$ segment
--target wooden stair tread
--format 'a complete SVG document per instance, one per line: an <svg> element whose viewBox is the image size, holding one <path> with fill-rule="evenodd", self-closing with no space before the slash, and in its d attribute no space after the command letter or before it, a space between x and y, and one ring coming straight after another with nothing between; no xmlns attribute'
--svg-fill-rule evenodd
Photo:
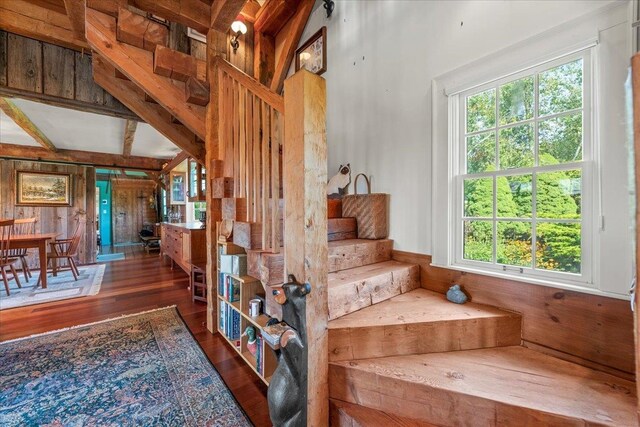
<svg viewBox="0 0 640 427"><path fill-rule="evenodd" d="M508 347L392 357L330 363L330 393L333 398L387 412L442 425L561 425L605 425L626 426L637 425L635 383L518 346Z"/></svg>
<svg viewBox="0 0 640 427"><path fill-rule="evenodd" d="M417 288L420 286L419 277L420 273L417 265L390 260L361 266L330 273L328 279L329 313L329 319L332 320L344 315L372 305Z"/></svg>
<svg viewBox="0 0 640 427"><path fill-rule="evenodd" d="M375 305L344 316L338 319L330 321L328 325L329 329L357 328L406 324L442 322L461 320L468 320L497 317L520 317L515 313L509 312L485 305L469 302L465 304L454 304L446 300L444 295L421 288L397 296Z"/></svg>
<svg viewBox="0 0 640 427"><path fill-rule="evenodd" d="M470 303L459 305L448 302L443 295L420 288L393 297L387 300L351 313L329 322L329 360L336 361L451 351L504 346L520 345L521 340L521 320L520 315L480 304Z"/></svg>
<svg viewBox="0 0 640 427"><path fill-rule="evenodd" d="M393 241L389 239L374 240L360 239L346 239L344 240L330 241L328 245L328 269L329 273L353 268L365 265L377 263L391 259L391 253L393 245Z"/></svg>

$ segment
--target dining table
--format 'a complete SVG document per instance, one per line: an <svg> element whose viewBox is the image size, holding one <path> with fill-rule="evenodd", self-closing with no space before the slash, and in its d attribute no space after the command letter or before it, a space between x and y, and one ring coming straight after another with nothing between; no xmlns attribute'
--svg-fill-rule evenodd
<svg viewBox="0 0 640 427"><path fill-rule="evenodd" d="M27 249L38 248L41 284L43 289L47 289L47 267L48 263L47 258L47 242L50 240L55 240L62 233L38 233L34 234L11 235L9 242L9 249Z"/></svg>

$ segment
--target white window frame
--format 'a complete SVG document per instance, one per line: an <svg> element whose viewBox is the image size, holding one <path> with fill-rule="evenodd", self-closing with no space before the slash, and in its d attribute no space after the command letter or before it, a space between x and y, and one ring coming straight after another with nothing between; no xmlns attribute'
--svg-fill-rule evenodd
<svg viewBox="0 0 640 427"><path fill-rule="evenodd" d="M452 216L452 231L449 235L450 260L453 268L467 269L510 277L519 280L585 287L593 287L594 244L596 230L594 226L594 209L597 196L597 184L594 178L598 157L593 138L595 134L594 123L595 111L593 99L595 93L594 82L594 47L589 47L572 53L550 59L482 84L460 90L448 96L449 120L449 145L452 191L450 198L450 212ZM463 209L464 199L463 184L465 178L497 177L507 175L532 174L560 170L581 169L581 273L577 274L498 264L495 249L497 244L494 240L493 263L463 259ZM500 170L493 172L466 174L466 158L465 139L466 97L492 88L496 88L496 122L498 122L497 110L499 106L498 89L500 85L531 75L535 76L544 71L579 59L583 60L583 104L582 108L583 148L583 160L579 162L524 168ZM495 241L497 221L523 221L532 223L532 245L535 249L535 222L570 222L561 220L535 220L535 190L536 180L532 178L532 217L516 219L497 217L497 202L496 179L494 183L493 218L486 218L492 221ZM516 123L534 123L534 159L537 160L538 140L538 77L534 81L535 99L534 118ZM546 119L566 115L569 111L542 117ZM495 129L501 128L498 123Z"/></svg>

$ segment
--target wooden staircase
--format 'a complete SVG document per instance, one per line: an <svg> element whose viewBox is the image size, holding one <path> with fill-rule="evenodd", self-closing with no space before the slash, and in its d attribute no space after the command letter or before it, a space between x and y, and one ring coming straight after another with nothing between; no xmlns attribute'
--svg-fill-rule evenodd
<svg viewBox="0 0 640 427"><path fill-rule="evenodd" d="M329 242L329 374L331 426L487 426L592 425L635 426L635 384L623 379L521 347L521 318L519 314L472 302L461 305L449 303L444 295L421 288L419 266L392 260L393 241L387 239L379 240L348 239Z"/></svg>

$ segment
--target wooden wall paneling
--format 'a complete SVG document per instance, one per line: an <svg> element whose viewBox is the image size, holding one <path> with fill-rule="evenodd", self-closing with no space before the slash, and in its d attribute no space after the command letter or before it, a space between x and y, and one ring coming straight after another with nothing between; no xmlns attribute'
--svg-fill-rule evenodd
<svg viewBox="0 0 640 427"><path fill-rule="evenodd" d="M640 276L640 229L638 228L640 223L640 197L638 197L637 190L640 186L640 54L636 53L632 58L631 62L632 78L633 122L634 156L635 170L634 169L636 194L635 199L635 234L636 280L633 304L635 305L634 320L635 353L636 357L635 364L636 380L640 370L640 315L637 313L640 308L640 294L637 281ZM638 398L637 415L640 421L640 382L636 381L636 390Z"/></svg>
<svg viewBox="0 0 640 427"><path fill-rule="evenodd" d="M135 243L139 242L138 234L144 224L154 224L157 219L156 212L150 206L147 200L149 195L153 193L155 186L152 180L140 179L134 179L119 178L111 180L113 205L112 214L112 220L114 235L114 244L125 243Z"/></svg>
<svg viewBox="0 0 640 427"><path fill-rule="evenodd" d="M262 84L269 87L273 78L275 71L275 37L271 35L265 34L254 30L254 77Z"/></svg>
<svg viewBox="0 0 640 427"><path fill-rule="evenodd" d="M42 69L42 43L36 40L18 36L13 34L8 34L8 86L15 88L40 93L42 93L42 84L43 80Z"/></svg>
<svg viewBox="0 0 640 427"><path fill-rule="evenodd" d="M520 313L523 319L523 338L525 346L529 343L537 350L549 349L549 353L555 356L627 378L634 373L634 354L632 330L633 318L628 301L583 293L530 284L431 266L431 256L393 250L393 260L421 265L421 287L444 294L451 285L460 283L473 301Z"/></svg>
<svg viewBox="0 0 640 427"><path fill-rule="evenodd" d="M96 104L102 104L104 100L104 90L94 82L92 75L92 56L78 52L75 53L76 61L76 73L75 77L76 93L76 99Z"/></svg>
<svg viewBox="0 0 640 427"><path fill-rule="evenodd" d="M175 22L170 22L169 29L169 37L168 46L170 49L189 54L190 52L190 47L189 38L187 35L187 28L185 25Z"/></svg>
<svg viewBox="0 0 640 427"><path fill-rule="evenodd" d="M328 401L328 336L327 331L328 309L328 255L326 185L327 179L326 108L326 86L323 78L302 69L285 82L284 162L285 174L285 232L284 245L286 275L294 274L298 281L311 284L311 291L306 297L306 330L302 331L307 353L307 400L306 417L307 425L316 426L328 425L329 418Z"/></svg>
<svg viewBox="0 0 640 427"><path fill-rule="evenodd" d="M0 30L0 86L7 86L7 81L8 53L7 49L8 49L7 45L8 33Z"/></svg>
<svg viewBox="0 0 640 427"><path fill-rule="evenodd" d="M235 54L232 49L229 44L229 62L247 74L253 77L254 71L254 34L253 25L250 23L246 23L247 29L247 33L239 37L239 46Z"/></svg>
<svg viewBox="0 0 640 427"><path fill-rule="evenodd" d="M74 99L75 91L75 84L74 80L75 68L75 51L46 43L43 43L43 75L44 79L43 86L45 94L56 96L68 99Z"/></svg>
<svg viewBox="0 0 640 427"><path fill-rule="evenodd" d="M59 232L63 238L68 236L74 231L77 217L86 214L96 216L92 213L95 194L95 175L94 168L74 165L65 165L26 161L6 160L0 160L0 216L7 218L37 217L36 232ZM15 177L18 170L50 172L71 173L73 181L72 194L72 207L49 207L15 206ZM79 253L79 262L83 264L94 262L95 246L95 234L91 232L90 228L96 228L90 217L88 223L88 231L83 239ZM34 267L38 264L37 256L31 256L28 263Z"/></svg>

